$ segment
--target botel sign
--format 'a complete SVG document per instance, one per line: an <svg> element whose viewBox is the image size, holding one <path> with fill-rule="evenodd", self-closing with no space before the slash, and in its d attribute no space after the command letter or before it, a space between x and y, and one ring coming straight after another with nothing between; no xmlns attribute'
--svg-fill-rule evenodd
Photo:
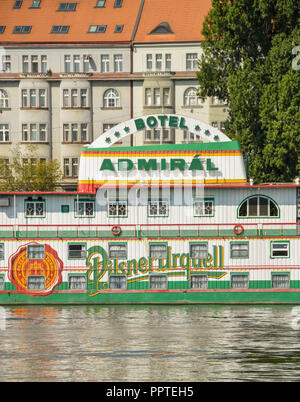
<svg viewBox="0 0 300 402"><path fill-rule="evenodd" d="M90 292L89 296L94 296L100 292L105 290L109 290L107 280L104 279L105 274L112 275L125 275L128 280L135 280L139 275L143 279L152 272L167 272L170 270L182 270L186 275L186 280L190 279L191 272L196 271L219 270L223 270L224 248L220 245L218 246L214 245L212 254L208 253L207 258L197 258L191 257L190 253L172 253L172 248L168 246L167 257L164 259L158 258L142 257L138 259L133 259L125 261L116 259L109 259L108 254L103 247L97 245L88 249L88 255L86 261L86 266L88 267L87 276L87 281ZM226 272L214 276L216 280L227 273Z"/></svg>

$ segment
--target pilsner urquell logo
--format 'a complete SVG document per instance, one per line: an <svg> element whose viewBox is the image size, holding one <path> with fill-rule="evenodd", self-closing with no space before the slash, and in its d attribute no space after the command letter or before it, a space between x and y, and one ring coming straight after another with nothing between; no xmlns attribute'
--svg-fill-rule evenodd
<svg viewBox="0 0 300 402"><path fill-rule="evenodd" d="M123 260L113 259L109 259L107 252L100 246L94 246L89 248L86 263L88 269L87 274L88 284L91 290L89 295L93 296L97 294L102 290L107 289L107 282L103 280L106 274L113 275L125 275L129 280L141 275L144 276L152 272L168 272L168 270L181 269L185 271L187 280L190 278L190 273L194 270L214 270L223 268L223 246L218 246L214 245L212 254L208 253L207 258L197 258L191 257L189 253L172 253L172 248L168 247L167 255L166 259L158 258L142 257L138 259Z"/></svg>

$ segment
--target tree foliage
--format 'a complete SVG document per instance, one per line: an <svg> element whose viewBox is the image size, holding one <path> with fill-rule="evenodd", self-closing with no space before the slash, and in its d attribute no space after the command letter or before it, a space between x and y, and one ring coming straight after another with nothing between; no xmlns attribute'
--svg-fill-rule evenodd
<svg viewBox="0 0 300 402"><path fill-rule="evenodd" d="M205 20L203 27L204 40L203 45L203 54L199 62L199 94L202 98L213 96L228 102L229 114L225 132L232 138L240 141L243 152L249 156L249 176L258 181L290 181L300 174L300 141L299 90L300 70L291 68L294 56L291 49L300 44L299 13L299 0L212 0L212 7Z"/></svg>
<svg viewBox="0 0 300 402"><path fill-rule="evenodd" d="M33 146L29 146L25 152L21 152L20 148L17 147L14 151L14 154L9 164L2 167L2 178L0 182L0 191L55 191L59 185L62 178L62 175L59 164L56 160L40 160L36 148Z"/></svg>

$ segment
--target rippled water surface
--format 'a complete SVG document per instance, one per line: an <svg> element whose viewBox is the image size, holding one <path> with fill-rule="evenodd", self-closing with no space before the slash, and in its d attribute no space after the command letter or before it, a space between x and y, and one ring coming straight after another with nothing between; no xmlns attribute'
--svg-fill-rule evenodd
<svg viewBox="0 0 300 402"><path fill-rule="evenodd" d="M300 381L300 330L295 323L295 312L292 306L253 307L203 306L147 306L137 307L127 306L93 307L89 306L63 307L0 307L0 381L104 381L113 382L142 381L186 382L217 381Z"/></svg>

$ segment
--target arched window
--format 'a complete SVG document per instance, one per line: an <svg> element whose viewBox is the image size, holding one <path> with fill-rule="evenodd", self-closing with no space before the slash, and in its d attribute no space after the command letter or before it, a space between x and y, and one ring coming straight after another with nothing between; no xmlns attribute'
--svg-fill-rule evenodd
<svg viewBox="0 0 300 402"><path fill-rule="evenodd" d="M8 96L6 91L2 89L0 89L0 108L8 108Z"/></svg>
<svg viewBox="0 0 300 402"><path fill-rule="evenodd" d="M104 103L103 101L104 107L120 107L120 98L119 94L117 90L111 88L111 89L106 90L104 94Z"/></svg>
<svg viewBox="0 0 300 402"><path fill-rule="evenodd" d="M271 198L264 196L256 195L248 198L242 202L238 208L238 217L279 217L279 208L277 204Z"/></svg>
<svg viewBox="0 0 300 402"><path fill-rule="evenodd" d="M201 101L198 95L197 94L197 89L194 87L189 87L191 88L187 88L184 93L184 105L187 106L195 106L200 105Z"/></svg>

